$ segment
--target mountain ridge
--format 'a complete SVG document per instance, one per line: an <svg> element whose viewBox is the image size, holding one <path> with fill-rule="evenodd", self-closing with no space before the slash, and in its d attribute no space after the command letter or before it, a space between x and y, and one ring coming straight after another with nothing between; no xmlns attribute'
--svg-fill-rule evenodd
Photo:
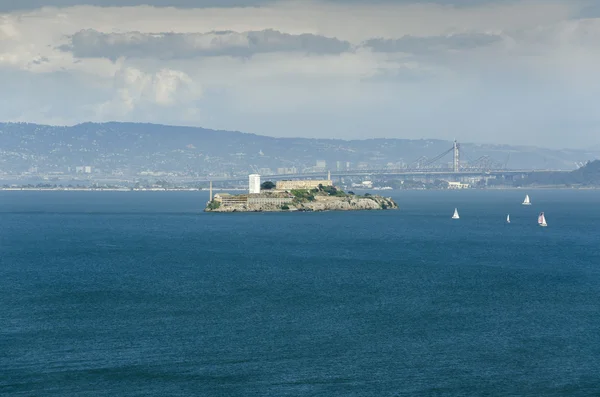
<svg viewBox="0 0 600 397"><path fill-rule="evenodd" d="M281 138L239 131L217 130L200 127L128 122L87 122L69 126L58 126L21 122L17 123L0 123L0 173L13 175L28 172L49 173L73 173L79 167L88 166L93 169L92 174L115 175L138 175L142 173L168 173L184 176L217 175L242 175L250 172L275 173L279 170L321 170L370 169L415 167L441 154L447 153L437 164L441 167L452 163L451 142L439 139L372 138L348 140L331 138ZM461 143L461 163L465 166L479 162L482 167L524 169L576 169L589 160L600 158L600 151L568 149L561 150L503 144Z"/></svg>
<svg viewBox="0 0 600 397"><path fill-rule="evenodd" d="M90 121L68 125L63 125L45 124L29 122L4 122L0 121L0 126L5 125L26 125L42 127L63 128L72 128L88 126L99 126L115 124L115 125L148 126L170 128L200 130L222 133L231 133L280 140L301 140L318 141L351 142L386 141L423 141L452 142L452 140L437 138L391 138L381 137L358 139L330 138L316 138L296 136L288 137L280 137L251 132L235 130L218 129L196 126L143 122L117 121L96 122ZM504 146L516 149L537 149L555 151L586 151L586 149L565 147L561 148L518 144L496 143L487 143L470 141L465 143L470 145L479 146ZM600 152L600 145L594 145L591 150Z"/></svg>

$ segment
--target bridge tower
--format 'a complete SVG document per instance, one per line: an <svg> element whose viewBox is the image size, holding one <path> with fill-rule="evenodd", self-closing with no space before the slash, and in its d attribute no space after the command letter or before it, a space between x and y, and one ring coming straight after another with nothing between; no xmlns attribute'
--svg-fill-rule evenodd
<svg viewBox="0 0 600 397"><path fill-rule="evenodd" d="M459 172L460 160L460 146L456 139L454 140L453 151L453 172Z"/></svg>

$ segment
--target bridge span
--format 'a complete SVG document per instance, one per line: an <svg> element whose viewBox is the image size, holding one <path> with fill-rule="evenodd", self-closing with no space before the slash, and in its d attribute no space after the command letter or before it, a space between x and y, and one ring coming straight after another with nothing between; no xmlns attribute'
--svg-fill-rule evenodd
<svg viewBox="0 0 600 397"><path fill-rule="evenodd" d="M329 174L332 178L353 177L373 177L386 176L409 177L442 178L459 179L465 177L484 176L500 176L511 177L538 172L569 172L561 170L541 170L511 169L507 168L508 158L502 164L487 155L482 156L474 160L466 154L459 143L455 140L452 147L431 158L423 156L404 167L399 169L386 168L380 169L363 169L311 172L291 174L262 175L265 180L300 179L325 179ZM247 180L247 175L242 176L213 178L212 181L242 181ZM451 153L452 157L452 163L444 163L444 159Z"/></svg>
<svg viewBox="0 0 600 397"><path fill-rule="evenodd" d="M329 176L338 179L344 177L374 177L387 176L435 178L440 178L459 179L465 177L473 177L500 176L511 177L533 173L562 172L570 172L563 170L529 170L521 169L485 170L465 170L457 172L453 170L404 170L383 169L379 170L355 170L341 171L300 173L292 174L286 174L266 175L262 176L262 180L270 180L274 181L288 179L325 179ZM226 182L247 181L247 175L242 176L222 177L216 177L210 180L217 182L220 181Z"/></svg>

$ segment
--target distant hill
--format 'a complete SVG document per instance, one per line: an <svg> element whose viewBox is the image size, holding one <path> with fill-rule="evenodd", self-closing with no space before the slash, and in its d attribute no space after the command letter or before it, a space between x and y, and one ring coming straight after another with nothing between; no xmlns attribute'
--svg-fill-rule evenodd
<svg viewBox="0 0 600 397"><path fill-rule="evenodd" d="M316 165L317 160L325 161L327 170L345 169L348 162L351 168L367 168L398 167L425 158L431 159L451 148L452 142L442 140L374 139L356 140L277 138L239 132L151 124L110 122L106 123L85 123L69 127L62 127L22 123L0 123L0 175L16 174L26 172L51 173L69 173L82 166L92 166L94 173L132 175L142 172L158 172L192 176L212 174L239 174L268 169L276 173L278 168L295 168L301 171ZM527 169L574 169L581 163L600 157L600 151L554 150L541 148L505 145L485 145L461 143L461 162L486 162L496 167ZM439 161L450 163L452 159L449 154Z"/></svg>
<svg viewBox="0 0 600 397"><path fill-rule="evenodd" d="M571 179L571 183L575 184L592 185L600 185L600 160L595 160L588 163L583 167L571 172L569 175Z"/></svg>
<svg viewBox="0 0 600 397"><path fill-rule="evenodd" d="M556 173L530 174L523 181L518 181L517 185L525 186L530 185L553 185L570 186L593 187L600 187L600 160L595 160L588 163L579 169L566 173Z"/></svg>

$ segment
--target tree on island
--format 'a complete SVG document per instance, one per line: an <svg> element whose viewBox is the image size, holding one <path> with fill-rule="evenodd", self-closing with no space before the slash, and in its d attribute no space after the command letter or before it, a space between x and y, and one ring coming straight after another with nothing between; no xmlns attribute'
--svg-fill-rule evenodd
<svg viewBox="0 0 600 397"><path fill-rule="evenodd" d="M315 193L320 191L325 193L331 196L345 197L347 195L341 190L340 190L333 186L323 186L322 184L318 184L318 189L314 189Z"/></svg>
<svg viewBox="0 0 600 397"><path fill-rule="evenodd" d="M219 208L221 204L219 201L213 200L208 203L207 208L211 210L214 210Z"/></svg>
<svg viewBox="0 0 600 397"><path fill-rule="evenodd" d="M261 190L271 190L275 188L276 186L273 182L269 181L266 181L262 183L260 187Z"/></svg>

